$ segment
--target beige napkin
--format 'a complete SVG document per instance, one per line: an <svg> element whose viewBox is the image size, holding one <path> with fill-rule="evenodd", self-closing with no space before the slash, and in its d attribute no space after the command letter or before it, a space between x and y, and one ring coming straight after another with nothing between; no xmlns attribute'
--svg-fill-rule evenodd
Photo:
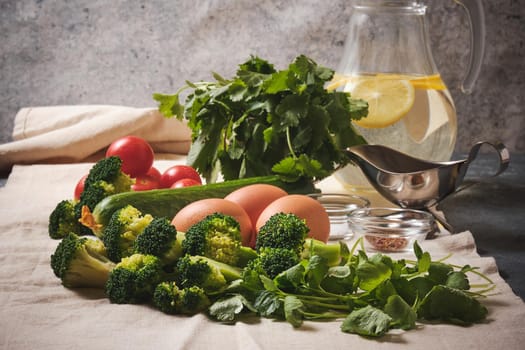
<svg viewBox="0 0 525 350"><path fill-rule="evenodd" d="M81 105L77 106L57 106L22 108L15 117L13 133L13 142L0 145L0 172L6 171L15 164L52 163L63 163L87 161L96 158L98 152L102 152L111 142L120 137L128 135L135 135L148 140L157 153L186 154L189 148L191 131L185 124L175 119L164 118L155 108L135 108L122 106L102 105Z"/></svg>

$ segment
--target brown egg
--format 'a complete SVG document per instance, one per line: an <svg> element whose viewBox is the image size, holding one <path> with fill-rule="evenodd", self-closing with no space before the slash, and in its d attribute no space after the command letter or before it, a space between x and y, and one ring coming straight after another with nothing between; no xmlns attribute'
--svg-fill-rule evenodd
<svg viewBox="0 0 525 350"><path fill-rule="evenodd" d="M244 209L250 218L253 227L255 227L259 216L266 207L274 201L279 198L286 196L288 193L279 187L267 184L255 184L246 186L234 191L225 197L226 200L229 200L238 204ZM255 247L255 236L253 234L250 246Z"/></svg>
<svg viewBox="0 0 525 350"><path fill-rule="evenodd" d="M249 217L245 210L239 205L231 201L220 198L209 198L192 202L177 212L175 216L172 220L172 224L180 231L185 232L194 224L206 217L206 216L217 212L234 217L240 223L241 236L243 245L248 246L251 240L253 226Z"/></svg>
<svg viewBox="0 0 525 350"><path fill-rule="evenodd" d="M324 242L327 242L330 231L330 223L328 215L324 207L315 199L305 195L292 194L279 198L266 207L260 215L255 226L255 232L258 232L261 226L273 215L280 212L287 213L292 213L305 220L307 225L310 229L308 236Z"/></svg>

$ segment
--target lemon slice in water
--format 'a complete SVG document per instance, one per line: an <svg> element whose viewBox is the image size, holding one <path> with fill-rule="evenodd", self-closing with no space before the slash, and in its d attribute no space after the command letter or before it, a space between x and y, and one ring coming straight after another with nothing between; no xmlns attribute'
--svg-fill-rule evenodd
<svg viewBox="0 0 525 350"><path fill-rule="evenodd" d="M402 118L412 107L414 103L415 97L414 87L409 80L397 79L392 79L375 77L362 79L357 80L351 91L352 98L357 98L362 99L368 102L369 106L368 116L359 120L353 121L357 125L366 128L382 128L393 124Z"/></svg>

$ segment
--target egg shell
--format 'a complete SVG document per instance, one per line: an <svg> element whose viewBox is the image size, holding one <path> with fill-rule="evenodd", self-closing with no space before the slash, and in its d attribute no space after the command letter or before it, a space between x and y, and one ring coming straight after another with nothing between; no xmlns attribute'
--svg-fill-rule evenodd
<svg viewBox="0 0 525 350"><path fill-rule="evenodd" d="M189 204L179 210L172 220L172 224L176 227L178 231L186 232L191 226L205 218L207 216L214 213L220 213L231 216L239 222L240 226L241 236L243 245L248 246L251 240L253 228L250 218L244 209L238 204L228 200L220 198L209 198L196 201Z"/></svg>
<svg viewBox="0 0 525 350"><path fill-rule="evenodd" d="M330 230L330 224L329 217L324 207L318 201L311 197L304 195L296 194L292 194L277 199L267 206L260 215L255 226L255 232L257 232L271 216L277 213L292 213L305 220L307 225L310 229L308 236L324 242L328 241Z"/></svg>
<svg viewBox="0 0 525 350"><path fill-rule="evenodd" d="M225 197L226 200L229 200L238 204L244 209L250 218L253 228L256 225L258 217L267 206L277 199L289 195L286 191L279 187L268 184L255 184L251 185L245 186L234 191Z"/></svg>

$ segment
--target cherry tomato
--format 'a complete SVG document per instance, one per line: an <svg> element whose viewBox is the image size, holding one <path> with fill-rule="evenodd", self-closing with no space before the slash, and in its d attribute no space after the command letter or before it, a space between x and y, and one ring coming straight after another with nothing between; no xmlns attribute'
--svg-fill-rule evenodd
<svg viewBox="0 0 525 350"><path fill-rule="evenodd" d="M188 178L184 178L173 183L171 187L170 185L170 188L179 188L192 186L196 186L201 185L201 182L194 179Z"/></svg>
<svg viewBox="0 0 525 350"><path fill-rule="evenodd" d="M153 164L154 158L154 154L153 150L147 141L141 138L134 136L126 136L114 141L109 147L106 152L106 157L113 156L119 156L122 161L122 171L133 178L137 177L137 176L146 174Z"/></svg>
<svg viewBox="0 0 525 350"><path fill-rule="evenodd" d="M161 186L159 180L151 176L146 175L142 175L135 178L135 182L131 187L133 191L144 191L148 190L157 189Z"/></svg>
<svg viewBox="0 0 525 350"><path fill-rule="evenodd" d="M200 184L203 184L199 174L195 169L190 166L184 165L174 165L166 170L161 177L160 184L162 188L170 188L173 184L179 180L184 179L192 179L196 181Z"/></svg>
<svg viewBox="0 0 525 350"><path fill-rule="evenodd" d="M85 181L88 175L87 174L83 176L82 176L78 182L77 183L74 192L74 199L79 200L80 198L81 193L83 192L84 188Z"/></svg>
<svg viewBox="0 0 525 350"><path fill-rule="evenodd" d="M160 183L161 175L162 175L160 171L156 168L153 165L148 171L146 174L146 175L154 178L158 180L159 184Z"/></svg>

